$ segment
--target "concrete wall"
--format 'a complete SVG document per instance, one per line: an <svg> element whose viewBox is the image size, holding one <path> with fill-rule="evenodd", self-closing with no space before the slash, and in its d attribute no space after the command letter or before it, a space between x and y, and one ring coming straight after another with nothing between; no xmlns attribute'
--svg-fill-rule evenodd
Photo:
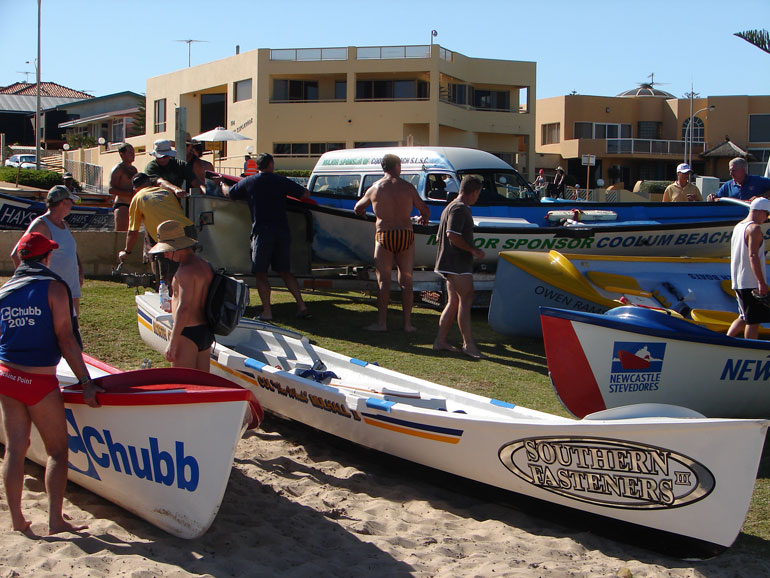
<svg viewBox="0 0 770 578"><path fill-rule="evenodd" d="M86 276L110 276L113 268L117 266L117 253L125 247L126 233L120 233L112 231L73 231L82 265ZM0 275L10 275L15 269L13 262L9 256L24 231L0 230ZM149 267L141 264L141 246L139 242L122 269L126 272L149 272Z"/></svg>

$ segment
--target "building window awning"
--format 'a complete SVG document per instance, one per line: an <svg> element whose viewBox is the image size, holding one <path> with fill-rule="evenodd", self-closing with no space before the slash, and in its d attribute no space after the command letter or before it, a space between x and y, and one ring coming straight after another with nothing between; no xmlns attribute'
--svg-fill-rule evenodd
<svg viewBox="0 0 770 578"><path fill-rule="evenodd" d="M119 118L131 116L140 110L137 108L133 108L120 111L115 111L108 113L77 119L58 124L59 128L65 129L67 128L89 124L99 121L112 118Z"/></svg>

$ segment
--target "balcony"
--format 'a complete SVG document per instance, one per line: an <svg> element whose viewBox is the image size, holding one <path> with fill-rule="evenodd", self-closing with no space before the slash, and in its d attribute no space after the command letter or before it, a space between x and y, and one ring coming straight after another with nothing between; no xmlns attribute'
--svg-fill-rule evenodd
<svg viewBox="0 0 770 578"><path fill-rule="evenodd" d="M669 156L683 157L685 150L685 142L681 140L628 139L606 139L606 152L609 156L611 154L626 155L642 155ZM702 142L692 142L693 154L701 154L705 149L705 144Z"/></svg>

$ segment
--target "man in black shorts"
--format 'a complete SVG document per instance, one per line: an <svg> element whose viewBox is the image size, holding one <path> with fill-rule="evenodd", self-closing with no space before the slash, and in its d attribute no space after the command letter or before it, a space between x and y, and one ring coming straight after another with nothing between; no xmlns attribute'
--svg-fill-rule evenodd
<svg viewBox="0 0 770 578"><path fill-rule="evenodd" d="M767 284L765 257L765 243L761 225L767 221L770 214L770 200L763 197L756 197L751 202L748 216L734 227L731 242L731 268L732 288L735 290L738 304L739 316L732 324L727 333L728 336L735 337L743 332L745 339L757 339L760 324L770 322L770 309L757 300L753 292L760 296L764 296L770 293L770 288Z"/></svg>
<svg viewBox="0 0 770 578"><path fill-rule="evenodd" d="M270 267L282 278L298 305L297 318L308 318L309 314L301 294L297 280L290 272L290 251L291 237L286 210L286 197L291 196L300 199L309 196L309 191L304 187L284 177L274 173L274 161L272 155L265 153L258 155L257 162L258 174L247 177L230 187L223 184L223 193L235 200L247 200L252 218L251 245L252 271L255 275L257 289L263 305L261 319L269 321L273 318L271 306L271 290L267 272Z"/></svg>
<svg viewBox="0 0 770 578"><path fill-rule="evenodd" d="M458 197L445 208L442 214L437 235L438 247L436 264L434 270L445 278L447 283L447 303L440 317L438 333L433 345L433 350L440 351L462 352L473 359L486 359L485 355L481 353L473 340L471 330L471 309L474 295L473 276L473 258L482 259L486 253L473 245L473 230L474 224L470 206L477 201L482 189L482 181L476 176L465 176L461 183ZM447 342L448 332L456 318L463 341L461 350Z"/></svg>

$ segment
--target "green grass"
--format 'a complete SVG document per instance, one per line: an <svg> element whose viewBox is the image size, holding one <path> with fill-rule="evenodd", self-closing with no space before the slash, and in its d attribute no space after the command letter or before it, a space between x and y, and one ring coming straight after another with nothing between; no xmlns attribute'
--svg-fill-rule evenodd
<svg viewBox="0 0 770 578"><path fill-rule="evenodd" d="M313 318L308 320L295 320L296 305L286 290L273 290L273 315L275 323L302 332L317 345L398 371L460 389L558 415L568 415L555 396L548 378L542 340L510 338L496 334L488 327L485 310L473 311L473 334L481 349L491 360L473 361L461 356L431 351L440 312L426 307L415 307L412 323L419 329L416 333L406 334L401 329L400 304L392 304L388 319L389 333L370 333L362 328L375 321L376 305L374 297L358 293L340 293L302 292ZM162 356L146 347L138 335L134 299L135 291L115 282L87 280L81 306L81 324L86 352L124 370L138 368L144 358L152 359L154 367L167 365ZM741 535L733 548L763 556L770 554L770 445L767 443L750 509ZM455 326L450 334L450 341L459 345L459 333ZM251 290L251 303L260 303L256 291ZM250 307L246 315L255 316L261 308Z"/></svg>

